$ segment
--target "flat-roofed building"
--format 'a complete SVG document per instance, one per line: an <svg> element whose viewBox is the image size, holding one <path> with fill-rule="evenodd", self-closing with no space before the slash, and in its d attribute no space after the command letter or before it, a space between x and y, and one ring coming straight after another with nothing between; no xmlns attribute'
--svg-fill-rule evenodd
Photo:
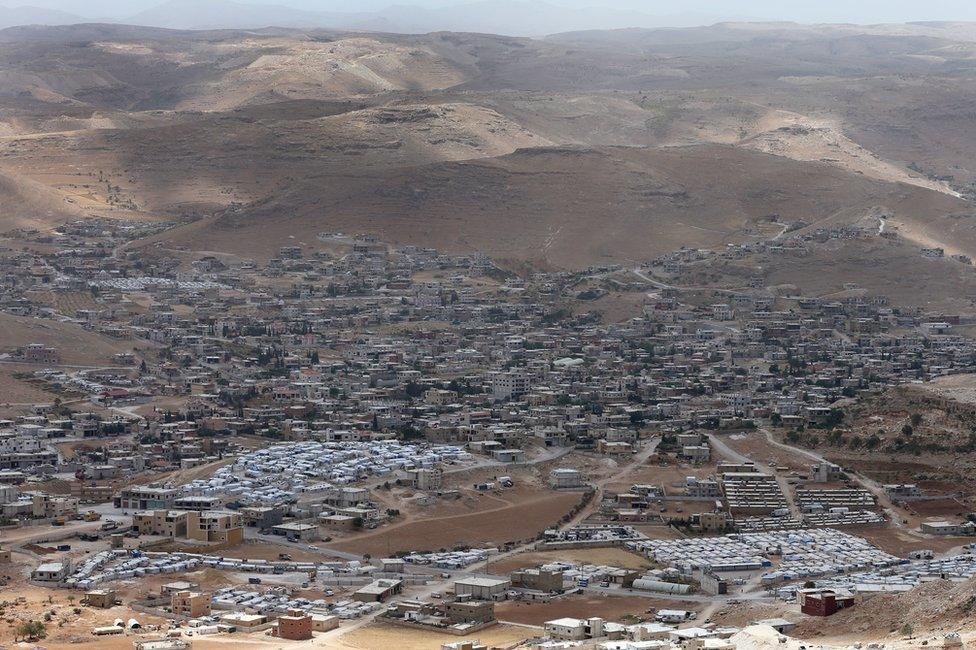
<svg viewBox="0 0 976 650"><path fill-rule="evenodd" d="M389 579L379 579L361 588L352 594L352 598L357 601L364 602L382 602L393 595L401 593L402 589L402 581Z"/></svg>
<svg viewBox="0 0 976 650"><path fill-rule="evenodd" d="M218 543L237 544L243 542L244 535L242 519L238 513L223 511L207 511L201 512L187 511L186 525L187 529L187 538L208 543Z"/></svg>
<svg viewBox="0 0 976 650"><path fill-rule="evenodd" d="M228 612L220 616L220 622L227 625L232 625L243 630L249 630L261 626L268 622L267 616L260 614L253 614L245 612Z"/></svg>
<svg viewBox="0 0 976 650"><path fill-rule="evenodd" d="M564 572L561 570L549 570L538 568L527 568L511 572L511 582L512 586L530 590L546 592L557 592L563 590L563 580Z"/></svg>
<svg viewBox="0 0 976 650"><path fill-rule="evenodd" d="M82 604L90 607L106 609L115 606L117 601L117 595L114 590L100 589L86 592L82 600Z"/></svg>
<svg viewBox="0 0 976 650"><path fill-rule="evenodd" d="M285 615L279 617L277 621L277 634L280 638L299 641L312 639L313 635L311 615L299 609L293 609L288 611Z"/></svg>
<svg viewBox="0 0 976 650"><path fill-rule="evenodd" d="M495 600L501 598L507 590L511 588L512 584L509 579L473 576L456 580L454 584L454 588L456 596L468 596L471 598L479 600Z"/></svg>
<svg viewBox="0 0 976 650"><path fill-rule="evenodd" d="M66 561L62 562L47 562L40 565L32 572L31 576L32 580L43 582L61 582L66 579L70 571L70 563Z"/></svg>
<svg viewBox="0 0 976 650"><path fill-rule="evenodd" d="M184 616L192 618L209 615L211 611L211 600L210 596L201 592L189 591L179 591L171 594L171 609L173 614L179 616Z"/></svg>
<svg viewBox="0 0 976 650"><path fill-rule="evenodd" d="M187 536L187 512L172 510L149 510L133 514L133 527L141 534L155 535L173 538Z"/></svg>
<svg viewBox="0 0 976 650"><path fill-rule="evenodd" d="M557 489L577 488L583 486L583 478L582 473L575 469L567 468L555 468L549 473L548 480L550 487Z"/></svg>
<svg viewBox="0 0 976 650"><path fill-rule="evenodd" d="M131 510L142 510L171 509L177 496L177 489L146 486L132 486L121 489L114 499L116 507Z"/></svg>
<svg viewBox="0 0 976 650"><path fill-rule="evenodd" d="M318 525L296 522L289 522L287 523L279 524L272 527L272 534L279 535L292 539L307 541L316 541L319 537Z"/></svg>
<svg viewBox="0 0 976 650"><path fill-rule="evenodd" d="M448 602L444 604L444 612L451 624L470 623L487 623L495 620L494 603L489 601L470 600Z"/></svg>
<svg viewBox="0 0 976 650"><path fill-rule="evenodd" d="M199 511L216 510L221 508L223 504L220 498L215 496L193 495L180 497L175 499L172 507L174 510Z"/></svg>

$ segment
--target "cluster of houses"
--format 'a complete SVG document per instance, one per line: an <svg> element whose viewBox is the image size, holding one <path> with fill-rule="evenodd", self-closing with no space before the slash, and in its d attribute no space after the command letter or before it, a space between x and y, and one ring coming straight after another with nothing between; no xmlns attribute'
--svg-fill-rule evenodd
<svg viewBox="0 0 976 650"><path fill-rule="evenodd" d="M44 562L33 579L87 588L97 601L99 585L192 565L259 573L276 570L272 562L255 568L205 555L207 547L239 545L253 531L307 543L330 531L377 527L398 514L374 494L397 483L433 498L446 498L445 477L455 471L496 467L501 478L477 484L479 491L513 484L509 468L545 460L544 480L552 490L587 490L589 477L565 457L624 463L654 444L691 468L715 463L709 433L746 431L758 425L824 431L840 423L837 401L972 369L976 346L957 330L973 324L973 316L895 307L854 287L830 299L773 293L756 277L745 289L688 291L656 280L635 317L607 325L596 312L566 309L589 286L648 289L647 278L618 267L512 275L483 255L450 255L418 246L392 246L369 237L322 234L329 247L286 246L267 263L204 255L185 262L123 245L164 229L167 225L88 220L64 225L55 233L20 232L29 245L0 257L0 311L82 329L118 344L120 350L97 369L63 365L66 349L55 343L34 343L0 352L27 369L26 378L58 397L0 425L0 513L5 521L75 519L89 506L113 507L131 518L132 532L202 547L185 557L128 554L117 548L73 568L70 562ZM899 560L833 528L884 523L873 494L850 486L816 486L843 481L841 468L826 462L811 468L812 481L787 494L779 477L745 463L720 463L713 477L688 476L675 496L663 484L635 485L600 504L600 523L547 530L539 537L542 550L617 546L645 553L668 567L641 575L605 567L538 567L503 578L458 578L451 599L403 600L383 615L409 626L434 626L465 635L495 621L492 603L514 589L523 597L560 592L584 579L679 594L693 582L722 594L723 572L758 570L769 584L898 565ZM363 606L338 610L242 589L207 595L188 587L166 595L164 607L193 619L210 616L218 603L255 604L251 610L221 615L215 625L259 626L275 622L281 638L304 638ZM859 237L860 233L828 231L717 252L680 250L638 268L671 281L699 265L757 254L802 254L808 238ZM545 628L553 640L607 638L614 643L677 642L673 627L626 626L591 618L555 620ZM662 518L652 513L675 497L708 504L678 521L693 533L740 535L651 541L635 527ZM410 553L400 563L456 570L487 559L486 549L447 549L439 553ZM386 572L359 585L353 603L377 603L401 592L405 579ZM721 648L728 631L700 628L696 647ZM971 525L929 521L927 534L976 533ZM894 500L918 498L917 487L884 486ZM845 603L810 594L810 610Z"/></svg>

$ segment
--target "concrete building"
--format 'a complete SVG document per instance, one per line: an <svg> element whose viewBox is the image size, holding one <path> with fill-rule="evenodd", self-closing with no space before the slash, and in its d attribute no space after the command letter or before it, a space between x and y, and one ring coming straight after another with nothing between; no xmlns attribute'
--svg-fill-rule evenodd
<svg viewBox="0 0 976 650"><path fill-rule="evenodd" d="M55 364L59 362L59 354L57 348L36 343L32 343L24 347L23 354L24 360L28 363L34 363Z"/></svg>
<svg viewBox="0 0 976 650"><path fill-rule="evenodd" d="M499 462L508 463L520 463L525 461L525 451L521 449L496 449L491 452L492 457Z"/></svg>
<svg viewBox="0 0 976 650"><path fill-rule="evenodd" d="M606 635L606 622L601 618L595 617L584 619L571 618L567 617L544 622L545 634L555 640L574 641L581 641L587 639L600 638ZM618 628L622 626L613 625Z"/></svg>
<svg viewBox="0 0 976 650"><path fill-rule="evenodd" d="M265 615L234 611L222 614L219 619L221 623L228 625L232 625L242 630L247 631L265 624L268 620Z"/></svg>
<svg viewBox="0 0 976 650"><path fill-rule="evenodd" d="M66 579L70 572L70 563L66 561L61 562L47 562L40 565L32 572L30 579L41 582L61 582Z"/></svg>
<svg viewBox="0 0 976 650"><path fill-rule="evenodd" d="M445 615L451 624L474 623L487 623L495 620L494 607L494 603L489 601L469 600L458 600L456 601L448 602L444 604L444 611Z"/></svg>
<svg viewBox="0 0 976 650"><path fill-rule="evenodd" d="M420 468L413 471L412 484L414 489L422 491L435 491L440 489L442 485L443 475L443 471L438 467L432 468Z"/></svg>
<svg viewBox="0 0 976 650"><path fill-rule="evenodd" d="M32 516L42 518L52 518L59 517L72 518L78 514L78 499L72 497L43 494L34 494L31 498Z"/></svg>
<svg viewBox="0 0 976 650"><path fill-rule="evenodd" d="M293 609L288 611L285 615L279 617L277 621L277 636L284 639L299 641L312 639L312 631L313 624L311 615L299 609Z"/></svg>
<svg viewBox="0 0 976 650"><path fill-rule="evenodd" d="M846 594L839 594L831 590L823 589L814 590L800 590L796 596L802 613L812 616L829 616L840 610L854 605L854 597Z"/></svg>
<svg viewBox="0 0 976 650"><path fill-rule="evenodd" d="M201 512L203 511L220 509L222 505L221 498L213 496L190 495L181 497L175 499L172 507L175 510L192 510Z"/></svg>
<svg viewBox="0 0 976 650"><path fill-rule="evenodd" d="M943 536L958 535L971 535L976 534L976 524L970 522L957 523L946 521L921 522L920 527L921 532L926 534Z"/></svg>
<svg viewBox="0 0 976 650"><path fill-rule="evenodd" d="M338 628L341 622L338 616L313 613L311 614L312 622L312 628L314 632L327 632Z"/></svg>
<svg viewBox="0 0 976 650"><path fill-rule="evenodd" d="M551 638L556 640L575 641L581 641L586 639L586 625L585 620L567 617L544 622L544 627L546 635Z"/></svg>
<svg viewBox="0 0 976 650"><path fill-rule="evenodd" d="M132 521L133 527L141 534L155 535L174 538L187 536L187 512L172 510L150 510L134 513Z"/></svg>
<svg viewBox="0 0 976 650"><path fill-rule="evenodd" d="M201 512L187 511L186 528L186 534L189 539L208 543L237 544L243 542L244 534L242 519L239 513L224 511L207 511Z"/></svg>
<svg viewBox="0 0 976 650"><path fill-rule="evenodd" d="M492 374L490 380L493 399L497 401L517 399L526 393L529 388L529 377L525 372L518 370L510 370L506 372L497 372Z"/></svg>
<svg viewBox="0 0 976 650"><path fill-rule="evenodd" d="M548 479L549 486L555 489L569 489L578 488L583 486L583 478L582 473L575 469L567 468L557 468L550 471Z"/></svg>
<svg viewBox="0 0 976 650"><path fill-rule="evenodd" d="M505 579L485 577L467 577L455 581L454 586L455 593L458 597L465 596L478 600L496 600L502 598L506 591L511 588L512 584L509 579Z"/></svg>
<svg viewBox="0 0 976 650"><path fill-rule="evenodd" d="M296 522L290 522L276 525L272 527L272 534L284 536L290 539L305 541L316 541L319 537L318 528L316 525Z"/></svg>
<svg viewBox="0 0 976 650"><path fill-rule="evenodd" d="M707 445L686 445L682 447L681 453L681 457L694 463L707 463L710 459L710 447Z"/></svg>
<svg viewBox="0 0 976 650"><path fill-rule="evenodd" d="M100 589L86 592L81 602L85 605L91 607L105 609L113 607L117 604L117 593L113 590Z"/></svg>
<svg viewBox="0 0 976 650"><path fill-rule="evenodd" d="M261 529L272 527L282 523L284 514L284 509L280 507L268 506L246 506L239 509L238 511L242 518L245 526L255 527Z"/></svg>
<svg viewBox="0 0 976 650"><path fill-rule="evenodd" d="M564 572L560 570L547 570L539 568L527 568L511 572L511 586L529 590L540 591L549 593L563 591L563 582Z"/></svg>
<svg viewBox="0 0 976 650"><path fill-rule="evenodd" d="M489 645L483 644L476 640L465 640L463 641L449 642L441 645L441 650L489 650Z"/></svg>
<svg viewBox="0 0 976 650"><path fill-rule="evenodd" d="M174 615L195 618L209 615L211 611L211 599L209 595L204 593L191 591L187 591L172 592L170 601L171 610Z"/></svg>
<svg viewBox="0 0 976 650"><path fill-rule="evenodd" d="M394 595L401 593L402 589L402 581L398 580L380 579L366 585L353 593L352 599L361 602L382 602Z"/></svg>
<svg viewBox="0 0 976 650"><path fill-rule="evenodd" d="M132 486L121 489L114 499L115 507L131 510L142 510L171 509L177 496L177 489L146 486Z"/></svg>

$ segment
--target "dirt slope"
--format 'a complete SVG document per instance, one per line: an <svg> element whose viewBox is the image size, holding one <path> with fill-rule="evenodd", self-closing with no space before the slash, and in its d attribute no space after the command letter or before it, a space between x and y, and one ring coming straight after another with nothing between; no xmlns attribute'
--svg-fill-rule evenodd
<svg viewBox="0 0 976 650"><path fill-rule="evenodd" d="M945 632L971 628L976 622L976 581L971 580L961 583L954 583L943 580L936 580L922 585L909 592L890 596L878 596L848 610L844 610L826 619L804 619L791 635L803 638L849 634L862 634L899 632L906 624L917 632Z"/></svg>
<svg viewBox="0 0 976 650"><path fill-rule="evenodd" d="M82 217L84 213L78 206L70 202L56 191L38 182L31 180L20 175L0 168L0 231L18 228L40 228Z"/></svg>
<svg viewBox="0 0 976 650"><path fill-rule="evenodd" d="M598 262L642 259L683 246L717 247L747 238L743 231L757 219L776 213L786 220L818 221L833 218L841 224L880 204L892 214L936 223L947 213L964 208L957 199L920 188L871 180L821 163L804 163L729 147L710 145L667 149L623 148L547 148L520 150L508 156L471 161L437 163L412 170L341 176L341 183L296 183L287 190L238 210L160 236L174 244L260 256L271 254L291 236L311 242L320 231L370 232L395 242L435 245L453 251L483 251L499 256L577 269Z"/></svg>

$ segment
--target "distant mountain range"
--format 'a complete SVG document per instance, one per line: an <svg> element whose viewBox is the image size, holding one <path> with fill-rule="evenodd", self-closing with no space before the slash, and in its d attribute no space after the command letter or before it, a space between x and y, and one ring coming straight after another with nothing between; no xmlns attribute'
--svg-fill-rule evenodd
<svg viewBox="0 0 976 650"><path fill-rule="evenodd" d="M354 12L303 10L276 4L253 4L223 0L168 0L163 3L130 15L103 15L95 8L90 16L34 6L0 7L0 28L21 25L62 25L86 22L106 22L178 29L246 29L268 27L319 28L409 33L448 31L493 33L515 36L538 36L570 31L595 29L681 27L710 23L729 17L689 13L659 16L633 10L604 8L567 8L539 0L481 0L465 4L433 8L409 5L392 5L382 9Z"/></svg>
<svg viewBox="0 0 976 650"><path fill-rule="evenodd" d="M64 25L85 22L85 18L68 12L31 6L22 6L10 7L0 6L0 28L4 28L22 25Z"/></svg>

